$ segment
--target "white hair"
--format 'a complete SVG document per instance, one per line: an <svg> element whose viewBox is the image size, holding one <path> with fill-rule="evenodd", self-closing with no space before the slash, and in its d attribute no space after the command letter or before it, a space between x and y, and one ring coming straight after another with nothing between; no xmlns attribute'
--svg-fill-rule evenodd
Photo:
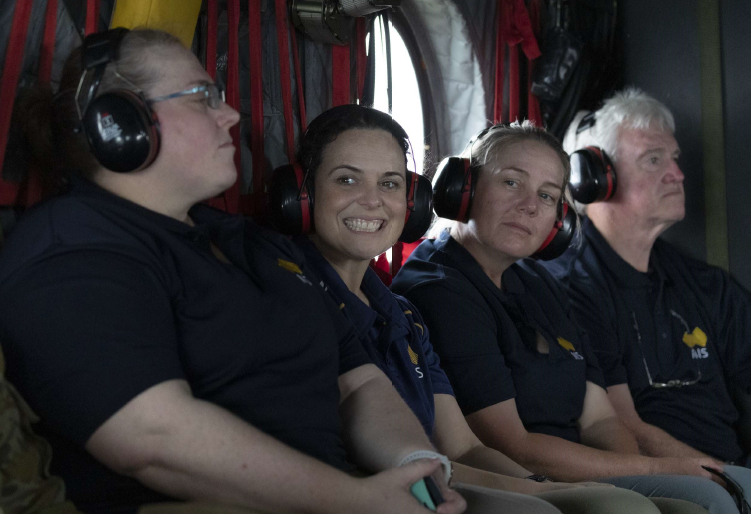
<svg viewBox="0 0 751 514"><path fill-rule="evenodd" d="M617 93L605 102L603 106L595 113L595 121L594 125L578 134L576 132L581 120L588 112L579 111L570 125L563 140L564 149L570 154L577 150L587 146L597 146L605 150L614 162L618 160L619 152L618 140L622 129L655 129L666 132L675 133L675 124L673 116L667 107L638 88L630 87Z"/></svg>

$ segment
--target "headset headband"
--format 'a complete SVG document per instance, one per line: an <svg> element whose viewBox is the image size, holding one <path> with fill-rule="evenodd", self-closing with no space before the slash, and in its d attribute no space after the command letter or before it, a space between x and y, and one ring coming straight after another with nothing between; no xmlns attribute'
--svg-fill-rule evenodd
<svg viewBox="0 0 751 514"><path fill-rule="evenodd" d="M596 112L592 111L585 115L580 121L577 127L576 133L577 135L582 132L589 129L595 125L596 121Z"/></svg>
<svg viewBox="0 0 751 514"><path fill-rule="evenodd" d="M76 105L80 120L95 96L107 65L119 58L120 45L124 37L128 34L129 30L125 28L119 28L92 34L84 39L81 56L83 70L76 93ZM93 68L94 69L85 99L85 103L81 104L81 92L85 79Z"/></svg>

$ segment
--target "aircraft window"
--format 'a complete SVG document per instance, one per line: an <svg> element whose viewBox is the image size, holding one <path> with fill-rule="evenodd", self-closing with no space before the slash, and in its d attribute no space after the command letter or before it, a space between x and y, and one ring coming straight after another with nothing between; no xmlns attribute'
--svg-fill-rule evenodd
<svg viewBox="0 0 751 514"><path fill-rule="evenodd" d="M425 138L423 120L422 103L413 61L401 36L389 21L391 43L392 65L393 111L392 116L407 132L413 147L417 172L422 173L425 149L424 144ZM382 37L383 28L381 23L376 22L374 30L376 41L375 49L376 53L376 60L374 107L388 113L387 76L387 70L385 42Z"/></svg>

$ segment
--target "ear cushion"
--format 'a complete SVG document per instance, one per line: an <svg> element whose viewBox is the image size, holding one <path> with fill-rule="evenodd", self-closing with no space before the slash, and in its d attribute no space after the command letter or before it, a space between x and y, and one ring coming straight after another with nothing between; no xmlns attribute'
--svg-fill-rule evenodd
<svg viewBox="0 0 751 514"><path fill-rule="evenodd" d="M551 260L556 258L563 254L569 247L573 239L576 228L576 213L565 201L561 205L561 212L553 228L543 243L533 255L532 257L543 260Z"/></svg>
<svg viewBox="0 0 751 514"><path fill-rule="evenodd" d="M306 176L300 164L291 164L278 167L273 172L269 188L271 221L277 230L287 235L301 235L310 233L312 228L312 213L313 199L306 187L302 187Z"/></svg>
<svg viewBox="0 0 751 514"><path fill-rule="evenodd" d="M82 118L82 123L91 151L100 164L111 171L122 173L140 170L150 165L158 154L160 143L160 132L157 117L139 94L126 90L112 90L92 100Z"/></svg>
<svg viewBox="0 0 751 514"><path fill-rule="evenodd" d="M449 219L465 222L469 219L469 214L474 193L476 180L475 170L470 165L470 160L458 157L449 157L440 162L433 180L433 198L435 211L438 216Z"/></svg>
<svg viewBox="0 0 751 514"><path fill-rule="evenodd" d="M433 204L433 193L431 187L431 183L425 176L417 174L413 172L408 172L410 177L410 191L408 194L408 207L405 219L405 224L402 232L398 240L406 243L411 243L423 236L428 229L432 220Z"/></svg>
<svg viewBox="0 0 751 514"><path fill-rule="evenodd" d="M570 188L573 198L580 203L587 204L599 201L606 201L615 194L617 183L615 168L610 158L602 149L595 147L586 147L571 154L571 171Z"/></svg>

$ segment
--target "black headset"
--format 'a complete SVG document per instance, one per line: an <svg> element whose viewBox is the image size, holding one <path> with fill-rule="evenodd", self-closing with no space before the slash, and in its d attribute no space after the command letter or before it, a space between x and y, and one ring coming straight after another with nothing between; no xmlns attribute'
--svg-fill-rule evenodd
<svg viewBox="0 0 751 514"><path fill-rule="evenodd" d="M615 194L617 186L617 178L614 164L603 148L588 146L573 152L570 157L571 163L571 174L569 186L573 197L578 203L587 204L608 200ZM594 112L590 112L581 119L577 127L576 134L589 129L595 125L596 117Z"/></svg>
<svg viewBox="0 0 751 514"><path fill-rule="evenodd" d="M479 167L472 162L472 150L476 142L480 140L493 130L508 125L495 125L485 129L472 138L468 145L470 149L470 158L453 156L445 158L439 165L433 180L434 207L437 215L441 217L466 223L469 219L478 176ZM556 220L550 232L540 247L535 252L532 257L544 260L551 260L563 254L569 246L574 236L576 225L576 213L562 197L558 203Z"/></svg>
<svg viewBox="0 0 751 514"><path fill-rule="evenodd" d="M148 104L142 92L123 89L112 89L96 97L96 93L107 65L118 60L121 41L129 31L123 27L102 32L91 34L84 39L82 51L82 75L80 79L75 99L80 121L80 129L85 135L92 153L101 165L114 172L123 173L141 170L150 165L158 155L160 144L160 130L157 117ZM81 95L85 79L92 75L82 103Z"/></svg>
<svg viewBox="0 0 751 514"><path fill-rule="evenodd" d="M294 235L308 234L314 232L313 219L314 199L308 183L310 171L297 162L276 168L273 172L269 188L271 220L276 229L285 234ZM430 181L423 175L407 170L406 181L407 208L404 228L399 238L400 242L411 243L423 236L428 229L432 219L433 199ZM327 117L318 117L322 120L314 120L303 136L303 140L326 125ZM363 108L356 106L339 106L334 109Z"/></svg>

